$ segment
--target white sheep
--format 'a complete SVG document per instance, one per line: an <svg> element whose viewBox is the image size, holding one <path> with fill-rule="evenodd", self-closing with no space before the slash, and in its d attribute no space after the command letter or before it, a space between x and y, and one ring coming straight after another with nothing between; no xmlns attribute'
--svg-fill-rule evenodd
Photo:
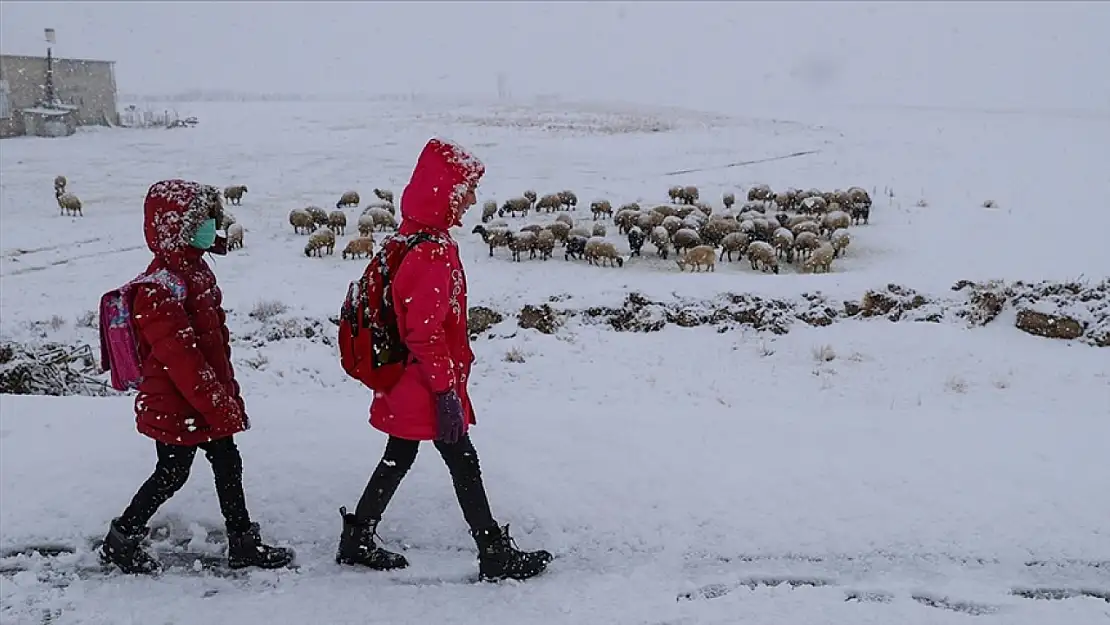
<svg viewBox="0 0 1110 625"><path fill-rule="evenodd" d="M304 250L305 255L321 257L324 252L329 255L333 254L336 240L335 235L332 231L326 228L317 228L310 236Z"/></svg>
<svg viewBox="0 0 1110 625"><path fill-rule="evenodd" d="M242 248L244 243L244 229L242 225L238 223L233 223L226 229L227 249L230 250Z"/></svg>
<svg viewBox="0 0 1110 625"><path fill-rule="evenodd" d="M667 259L671 248L670 233L662 226L658 226L649 230L648 239L657 250L657 255L663 259Z"/></svg>
<svg viewBox="0 0 1110 625"><path fill-rule="evenodd" d="M480 235L485 243L489 246L489 256L493 258L495 248L508 246L511 235L507 227L500 227L477 225L471 232Z"/></svg>
<svg viewBox="0 0 1110 625"><path fill-rule="evenodd" d="M592 237L587 240L585 247L584 255L588 262L593 265L599 265L602 259L606 260L610 267L614 262L619 267L623 267L623 259L618 252L614 244L601 237Z"/></svg>
<svg viewBox="0 0 1110 625"><path fill-rule="evenodd" d="M811 220L801 222L790 228L795 237L805 232L810 232L816 235L821 234L821 228L817 222Z"/></svg>
<svg viewBox="0 0 1110 625"><path fill-rule="evenodd" d="M803 264L804 270L816 273L817 269L821 269L826 273L830 272L832 261L836 254L833 246L827 243L822 243Z"/></svg>
<svg viewBox="0 0 1110 625"><path fill-rule="evenodd" d="M327 227L337 234L343 235L347 221L346 214L340 210L336 210L329 213Z"/></svg>
<svg viewBox="0 0 1110 625"><path fill-rule="evenodd" d="M310 214L313 220L314 226L319 227L325 227L328 222L328 217L326 212L322 208L315 206L306 206L303 210Z"/></svg>
<svg viewBox="0 0 1110 625"><path fill-rule="evenodd" d="M801 201L800 208L800 212L807 214L815 214L827 212L828 204L825 198L819 195L816 195L808 197Z"/></svg>
<svg viewBox="0 0 1110 625"><path fill-rule="evenodd" d="M850 243L850 237L849 232L845 229L841 228L833 231L830 236L829 242L834 249L834 257L839 257L846 249Z"/></svg>
<svg viewBox="0 0 1110 625"><path fill-rule="evenodd" d="M567 236L579 236L589 239L592 235L592 229L585 226L575 226L570 229Z"/></svg>
<svg viewBox="0 0 1110 625"><path fill-rule="evenodd" d="M778 255L785 258L788 263L793 262L795 238L792 232L788 228L780 227L773 232L772 239L772 244Z"/></svg>
<svg viewBox="0 0 1110 625"><path fill-rule="evenodd" d="M749 246L747 252L753 270L761 269L764 273L770 268L775 274L779 274L779 269L778 260L774 248L768 243L764 241L753 241Z"/></svg>
<svg viewBox="0 0 1110 625"><path fill-rule="evenodd" d="M364 237L368 236L375 230L375 225L373 217L366 214L364 214L359 216L357 223L359 234Z"/></svg>
<svg viewBox="0 0 1110 625"><path fill-rule="evenodd" d="M710 271L715 272L716 253L713 247L706 245L699 245L687 251L685 255L676 259L676 262L682 272L688 264L693 266L692 271L701 271L701 267L706 267Z"/></svg>
<svg viewBox="0 0 1110 625"><path fill-rule="evenodd" d="M847 229L851 224L851 218L848 213L840 210L828 212L823 218L821 224L821 229L822 233L834 231L838 229Z"/></svg>

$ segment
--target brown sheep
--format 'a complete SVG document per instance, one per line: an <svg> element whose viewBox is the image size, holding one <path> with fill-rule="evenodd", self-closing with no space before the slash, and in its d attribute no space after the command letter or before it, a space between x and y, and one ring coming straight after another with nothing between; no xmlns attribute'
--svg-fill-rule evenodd
<svg viewBox="0 0 1110 625"><path fill-rule="evenodd" d="M600 265L602 260L606 260L608 266L612 266L614 262L618 267L623 267L623 259L617 251L615 245L611 242L607 241L600 237L591 237L586 242L584 250L584 255L588 262L593 265Z"/></svg>
<svg viewBox="0 0 1110 625"><path fill-rule="evenodd" d="M316 224L311 214L307 211L303 209L293 209L290 213L289 218L289 223L293 226L295 234L310 233Z"/></svg>
<svg viewBox="0 0 1110 625"><path fill-rule="evenodd" d="M780 273L777 256L773 247L768 243L764 241L753 241L749 246L747 253L753 270L761 269L765 273L769 268L776 274Z"/></svg>
<svg viewBox="0 0 1110 625"><path fill-rule="evenodd" d="M345 259L350 255L352 259L358 257L368 257L373 254L374 240L372 237L361 236L352 239L347 243L342 253L342 258Z"/></svg>
<svg viewBox="0 0 1110 625"><path fill-rule="evenodd" d="M685 250L689 250L702 244L700 236L695 230L687 228L681 228L672 235L671 240L676 251L680 254Z"/></svg>
<svg viewBox="0 0 1110 625"><path fill-rule="evenodd" d="M233 185L225 188L223 192L224 197L230 204L235 205L241 204L242 195L248 192L247 186L243 185Z"/></svg>
<svg viewBox="0 0 1110 625"><path fill-rule="evenodd" d="M612 217L612 206L608 200L599 200L591 203L590 207L593 214L593 218L596 222L600 215Z"/></svg>
<svg viewBox="0 0 1110 625"><path fill-rule="evenodd" d="M692 271L700 271L703 266L708 268L709 271L715 272L715 263L717 259L715 251L713 247L706 245L700 245L688 250L684 257L679 257L676 262L682 272L687 265L693 265Z"/></svg>
<svg viewBox="0 0 1110 625"><path fill-rule="evenodd" d="M557 194L546 194L537 201L533 199L534 207L538 213L541 209L548 213L560 210L563 202L561 197Z"/></svg>
<svg viewBox="0 0 1110 625"><path fill-rule="evenodd" d="M360 195L355 191L348 191L343 193L336 205L337 209L346 206L352 206L357 207L360 202Z"/></svg>

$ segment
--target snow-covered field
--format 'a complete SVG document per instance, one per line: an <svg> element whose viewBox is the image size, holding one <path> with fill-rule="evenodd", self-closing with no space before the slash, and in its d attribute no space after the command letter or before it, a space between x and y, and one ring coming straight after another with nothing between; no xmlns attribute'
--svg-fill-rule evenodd
<svg viewBox="0 0 1110 625"><path fill-rule="evenodd" d="M786 335L670 325L657 333L620 332L573 317L553 335L518 328L511 313L555 296L564 307L617 306L634 289L654 298L696 300L728 292L790 298L820 291L831 299L858 300L866 290L894 283L947 298L956 280L1104 279L1109 274L1110 116L935 109L799 110L741 117L620 105L520 104L384 99L364 103L189 104L202 123L192 130L99 130L62 140L6 139L0 151L0 332L6 340L96 344L95 331L78 323L104 291L133 277L149 259L141 231L143 197L150 183L170 176L250 187L241 207L229 207L246 229L246 248L212 261L225 293L235 362L255 428L241 437L248 502L266 537L298 549L299 572L253 572L240 579L170 573L159 579L66 575L94 559L88 549L154 466L153 444L134 432L130 398L0 396L0 550L60 542L78 546L76 555L7 557L3 566L26 569L0 578L0 618L5 624L296 623L586 623L663 625L757 623L1097 623L1110 615L1110 352L1086 344L1033 337L1014 329L1010 310L989 326L843 319L823 328L796 323ZM548 574L524 584L468 585L451 582L474 568L474 554L442 463L429 447L401 488L380 529L390 546L406 548L413 567L395 575L353 571L333 564L341 505L353 506L385 442L366 422L368 394L345 376L321 336L280 338L317 319L326 334L347 286L364 264L335 257L308 258L287 220L290 209L315 204L330 209L344 190L402 189L424 140L443 133L475 150L488 165L479 200L573 188L582 202L575 216L587 219L590 199L664 203L668 186L693 183L714 206L726 190L742 194L752 185L876 189L870 225L851 228L853 245L829 275L760 274L743 263L720 264L715 273L683 274L648 251L618 270L562 260L511 262L503 249L493 259L472 229L478 209L457 234L469 273L471 301L511 315L477 340L473 392L480 422L474 432L495 511L524 548L544 546L558 555ZM201 549L219 547L203 537L222 526L206 461L197 460L190 483L154 519ZM61 173L84 204L84 218L59 217L50 182ZM1012 593L1017 588L1087 589L1097 596L1035 601ZM247 314L267 300L289 308L266 321ZM817 153L730 169L722 165L812 150ZM350 234L360 210L347 209Z"/></svg>

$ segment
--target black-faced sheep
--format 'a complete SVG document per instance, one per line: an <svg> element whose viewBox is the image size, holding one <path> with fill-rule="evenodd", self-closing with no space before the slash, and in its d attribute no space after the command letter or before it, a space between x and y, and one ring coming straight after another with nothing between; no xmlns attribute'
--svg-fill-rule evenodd
<svg viewBox="0 0 1110 625"><path fill-rule="evenodd" d="M527 190L521 195L527 199L532 207L535 207L537 200L537 195L536 191L532 190Z"/></svg>
<svg viewBox="0 0 1110 625"><path fill-rule="evenodd" d="M722 262L726 256L730 262L733 260L732 255L735 252L740 260L750 243L749 238L745 233L739 232L731 232L723 237L721 241L721 251L719 259Z"/></svg>
<svg viewBox="0 0 1110 625"><path fill-rule="evenodd" d="M675 232L684 227L683 220L677 216L672 215L663 218L659 226L663 227L668 233L669 235L673 236Z"/></svg>
<svg viewBox="0 0 1110 625"><path fill-rule="evenodd" d="M695 186L690 185L683 187L681 199L685 204L695 204L699 198L699 189Z"/></svg>
<svg viewBox="0 0 1110 625"><path fill-rule="evenodd" d="M342 258L345 259L349 256L353 259L357 257L368 257L373 254L374 240L372 237L361 236L352 239L348 242L342 252Z"/></svg>
<svg viewBox="0 0 1110 625"><path fill-rule="evenodd" d="M778 260L774 248L768 243L764 241L753 241L749 246L747 252L752 269L755 270L759 269L765 272L769 269L778 275L779 271Z"/></svg>
<svg viewBox="0 0 1110 625"><path fill-rule="evenodd" d="M232 250L242 248L244 244L244 229L242 225L237 223L233 223L226 229L227 247L228 250Z"/></svg>
<svg viewBox="0 0 1110 625"><path fill-rule="evenodd" d="M678 203L682 199L683 195L683 187L679 186L673 186L668 189L668 196L672 203Z"/></svg>
<svg viewBox="0 0 1110 625"><path fill-rule="evenodd" d="M833 247L827 243L822 243L810 256L803 264L803 270L815 273L820 269L827 274L831 269L831 265L832 261L835 256L835 251Z"/></svg>
<svg viewBox="0 0 1110 625"><path fill-rule="evenodd" d="M509 231L505 229L490 228L488 229L482 225L478 225L472 230L472 234L479 234L483 240L489 247L489 256L493 257L495 248L500 247L506 247L510 239Z"/></svg>
<svg viewBox="0 0 1110 625"><path fill-rule="evenodd" d="M327 227L337 234L342 235L345 229L347 221L346 215L342 210L331 211L328 217L328 222Z"/></svg>
<svg viewBox="0 0 1110 625"><path fill-rule="evenodd" d="M586 245L588 241L588 237L577 235L569 235L566 244L564 258L569 261L571 258L582 259L585 252Z"/></svg>
<svg viewBox="0 0 1110 625"><path fill-rule="evenodd" d="M584 249L584 255L588 262L593 265L600 265L603 259L609 267L615 263L618 267L623 267L623 259L618 252L614 244L601 237L592 237L586 241Z"/></svg>
<svg viewBox="0 0 1110 625"><path fill-rule="evenodd" d="M385 202L392 204L394 203L394 195L392 191L375 188L373 191L376 197Z"/></svg>
<svg viewBox="0 0 1110 625"><path fill-rule="evenodd" d="M572 190L565 190L558 193L561 199L563 207L569 210L575 208L578 202L578 197Z"/></svg>
<svg viewBox="0 0 1110 625"><path fill-rule="evenodd" d="M735 204L736 200L735 196L732 192L728 192L723 194L722 201L726 210L730 209Z"/></svg>
<svg viewBox="0 0 1110 625"><path fill-rule="evenodd" d="M289 215L289 222L293 227L295 234L309 233L313 230L316 224L311 214L307 211L303 209L293 209Z"/></svg>
<svg viewBox="0 0 1110 625"><path fill-rule="evenodd" d="M645 241L645 236L642 230L637 226L633 226L628 230L627 237L630 250L630 256L641 256L642 247Z"/></svg>
<svg viewBox="0 0 1110 625"><path fill-rule="evenodd" d="M593 215L593 219L596 220L601 216L605 216L612 217L612 208L611 203L607 200L598 200L591 203L590 208Z"/></svg>
<svg viewBox="0 0 1110 625"><path fill-rule="evenodd" d="M336 208L341 208L345 206L352 206L357 207L361 200L359 194L354 190L344 192L339 200L336 204Z"/></svg>
<svg viewBox="0 0 1110 625"><path fill-rule="evenodd" d="M717 259L714 248L708 245L699 245L687 251L685 256L677 258L676 262L682 272L688 264L693 267L692 271L701 271L702 267L706 267L710 271L715 271L715 263Z"/></svg>
<svg viewBox="0 0 1110 625"><path fill-rule="evenodd" d="M304 250L305 256L310 256L314 255L320 258L325 252L329 255L333 254L336 241L335 234L326 228L317 228L310 236Z"/></svg>
<svg viewBox="0 0 1110 625"><path fill-rule="evenodd" d="M54 189L56 193L56 196L65 191L66 187L68 183L67 178L63 175L59 175L54 178Z"/></svg>
<svg viewBox="0 0 1110 625"><path fill-rule="evenodd" d="M862 220L864 224L868 223L870 209L872 204L871 198L867 191L860 187L852 186L846 192L848 210L855 224Z"/></svg>
<svg viewBox="0 0 1110 625"><path fill-rule="evenodd" d="M615 213L613 220L618 229L618 234L625 234L633 227L637 225L637 221L641 213L637 210L623 207Z"/></svg>
<svg viewBox="0 0 1110 625"><path fill-rule="evenodd" d="M249 191L246 185L233 185L225 188L223 192L224 199L233 205L237 205L241 204L241 200L243 195Z"/></svg>

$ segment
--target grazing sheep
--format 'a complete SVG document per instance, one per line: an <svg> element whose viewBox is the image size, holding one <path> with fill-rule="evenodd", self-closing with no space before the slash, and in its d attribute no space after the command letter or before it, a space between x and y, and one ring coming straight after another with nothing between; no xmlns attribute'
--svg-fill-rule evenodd
<svg viewBox="0 0 1110 625"><path fill-rule="evenodd" d="M489 256L493 257L495 248L500 247L506 247L510 239L509 231L504 229L492 228L487 229L484 225L478 225L472 230L472 234L479 234L483 240L489 247Z"/></svg>
<svg viewBox="0 0 1110 625"><path fill-rule="evenodd" d="M680 254L685 250L691 249L702 244L701 237L695 230L687 228L681 228L672 237L672 242L676 251Z"/></svg>
<svg viewBox="0 0 1110 625"><path fill-rule="evenodd" d="M728 192L723 194L722 200L726 210L730 209L734 205L736 200L734 193Z"/></svg>
<svg viewBox="0 0 1110 625"><path fill-rule="evenodd" d="M362 213L363 216L368 216L372 219L374 227L381 231L388 229L396 229L397 225L394 215L385 209L373 207L365 209Z"/></svg>
<svg viewBox="0 0 1110 625"><path fill-rule="evenodd" d="M537 201L534 201L536 211L539 212L541 209L548 213L560 210L563 204L562 198L557 194L546 194Z"/></svg>
<svg viewBox="0 0 1110 625"><path fill-rule="evenodd" d="M618 213L622 211L628 210L637 212L641 211L641 205L637 202L631 202L621 206L617 211Z"/></svg>
<svg viewBox="0 0 1110 625"><path fill-rule="evenodd" d="M816 235L821 234L822 230L820 226L815 221L809 220L811 221L804 221L795 225L794 227L790 228L795 237L804 232L810 232Z"/></svg>
<svg viewBox="0 0 1110 625"><path fill-rule="evenodd" d="M520 227L519 230L521 232L531 232L537 235L540 231L544 230L544 226L537 224L530 224Z"/></svg>
<svg viewBox="0 0 1110 625"><path fill-rule="evenodd" d="M653 211L645 212L641 212L637 218L637 225L643 230L648 231L658 226L662 225L666 217L661 213Z"/></svg>
<svg viewBox="0 0 1110 625"><path fill-rule="evenodd" d="M697 187L692 185L683 186L681 200L687 204L695 204L699 198L699 191Z"/></svg>
<svg viewBox="0 0 1110 625"><path fill-rule="evenodd" d="M289 215L289 223L293 226L295 234L310 233L316 224L311 214L307 211L303 209L293 209Z"/></svg>
<svg viewBox="0 0 1110 625"><path fill-rule="evenodd" d="M315 226L320 227L326 226L328 222L328 217L326 212L322 208L315 206L309 206L302 209L311 215Z"/></svg>
<svg viewBox="0 0 1110 625"><path fill-rule="evenodd" d="M721 251L719 259L722 262L727 254L728 261L732 262L732 255L734 252L738 255L738 259L742 259L743 255L749 244L749 239L748 235L742 232L732 232L725 235L721 241Z"/></svg>
<svg viewBox="0 0 1110 625"><path fill-rule="evenodd" d="M336 204L336 208L341 208L345 206L352 206L357 207L360 202L360 195L354 190L344 192L339 200Z"/></svg>
<svg viewBox="0 0 1110 625"><path fill-rule="evenodd" d="M346 214L340 210L330 212L327 227L337 234L342 235L345 229L347 221Z"/></svg>
<svg viewBox="0 0 1110 625"><path fill-rule="evenodd" d="M749 246L747 252L753 270L761 269L764 273L770 268L775 274L779 274L779 269L778 260L774 248L768 243L764 241L753 241Z"/></svg>
<svg viewBox="0 0 1110 625"><path fill-rule="evenodd" d="M594 224L592 228L591 236L597 236L604 237L607 233L607 228L602 224Z"/></svg>
<svg viewBox="0 0 1110 625"><path fill-rule="evenodd" d="M762 215L766 213L767 207L765 203L758 201L747 201L741 208L741 214L748 213L758 213Z"/></svg>
<svg viewBox="0 0 1110 625"><path fill-rule="evenodd" d="M829 241L834 250L834 257L839 257L846 249L850 243L850 237L849 232L845 229L835 229L830 236Z"/></svg>
<svg viewBox="0 0 1110 625"><path fill-rule="evenodd" d="M241 204L242 195L248 192L247 186L243 185L233 185L225 188L223 192L224 198L226 200L233 205L237 205Z"/></svg>
<svg viewBox="0 0 1110 625"><path fill-rule="evenodd" d="M683 187L679 186L673 186L668 189L668 196L672 203L677 203L682 199L683 195Z"/></svg>
<svg viewBox="0 0 1110 625"><path fill-rule="evenodd" d="M843 211L838 210L827 213L823 218L821 224L821 233L831 232L841 228L848 228L851 224L851 218L849 214Z"/></svg>
<svg viewBox="0 0 1110 625"><path fill-rule="evenodd" d="M536 233L536 238L534 246L535 250L539 252L542 260L548 260L552 255L556 240L554 233L550 230L542 230Z"/></svg>
<svg viewBox="0 0 1110 625"><path fill-rule="evenodd" d="M828 203L824 198L819 195L815 195L806 198L800 202L800 212L807 214L816 214L826 212L828 208Z"/></svg>
<svg viewBox="0 0 1110 625"><path fill-rule="evenodd" d="M769 220L762 218L753 220L755 239L767 242L771 241L774 232L779 226L777 220Z"/></svg>
<svg viewBox="0 0 1110 625"><path fill-rule="evenodd" d="M496 216L498 209L497 203L493 199L485 202L483 205L481 218L482 224L492 220Z"/></svg>
<svg viewBox="0 0 1110 625"><path fill-rule="evenodd" d="M658 213L664 216L675 216L679 214L679 209L673 206L664 204L655 206L650 210L653 212Z"/></svg>
<svg viewBox="0 0 1110 625"><path fill-rule="evenodd" d="M350 255L352 259L358 257L368 257L373 254L374 240L372 237L362 236L350 239L342 252L342 258L345 259Z"/></svg>
<svg viewBox="0 0 1110 625"><path fill-rule="evenodd" d="M379 199L390 204L394 204L394 195L392 191L375 188L373 192Z"/></svg>
<svg viewBox="0 0 1110 625"><path fill-rule="evenodd" d="M607 200L598 200L591 203L590 207L594 220L598 219L599 215L603 215L612 217L612 208L611 203Z"/></svg>
<svg viewBox="0 0 1110 625"><path fill-rule="evenodd" d="M803 270L815 273L820 269L827 274L831 269L831 263L836 254L834 249L829 243L822 243L803 264Z"/></svg>
<svg viewBox="0 0 1110 625"><path fill-rule="evenodd" d="M226 231L233 224L237 223L237 219L233 213L226 210L222 212L220 221L217 224L218 229Z"/></svg>
<svg viewBox="0 0 1110 625"><path fill-rule="evenodd" d="M739 230L739 223L732 219L717 216L711 218L699 229L699 233L704 243L713 246L719 245L722 239L728 234Z"/></svg>
<svg viewBox="0 0 1110 625"><path fill-rule="evenodd" d="M56 199L60 209L60 214L64 214L68 215L72 214L83 215L81 202L77 196L71 193L67 192L56 191Z"/></svg>
<svg viewBox="0 0 1110 625"><path fill-rule="evenodd" d="M322 257L324 250L329 255L333 254L336 240L335 235L332 231L326 228L317 228L310 236L304 250L306 256L313 256Z"/></svg>
<svg viewBox="0 0 1110 625"><path fill-rule="evenodd" d="M618 252L614 244L600 237L592 237L586 241L584 249L584 256L591 265L596 265L600 266L602 260L607 261L607 266L611 266L615 263L618 267L623 267L623 259Z"/></svg>
<svg viewBox="0 0 1110 625"><path fill-rule="evenodd" d="M244 243L244 230L241 224L236 223L229 226L226 231L227 245L227 249L230 250L242 248Z"/></svg>
<svg viewBox="0 0 1110 625"><path fill-rule="evenodd" d="M395 214L395 206L390 202L380 200L367 203L364 209L373 208L381 208L386 210L392 214Z"/></svg>
<svg viewBox="0 0 1110 625"><path fill-rule="evenodd" d="M795 242L794 246L797 260L808 256L822 244L818 235L812 232L808 231L795 235Z"/></svg>
<svg viewBox="0 0 1110 625"><path fill-rule="evenodd" d="M671 246L670 233L662 226L657 226L649 231L648 239L656 248L658 256L665 260L668 258Z"/></svg>
<svg viewBox="0 0 1110 625"><path fill-rule="evenodd" d="M54 178L54 188L57 196L60 192L64 192L66 187L68 183L67 178L63 175L59 175Z"/></svg>
<svg viewBox="0 0 1110 625"><path fill-rule="evenodd" d="M507 211L512 217L516 217L516 213L521 213L521 216L526 217L530 209L531 204L527 198L523 197L515 197L506 201L498 212L498 216L503 216Z"/></svg>
<svg viewBox="0 0 1110 625"><path fill-rule="evenodd" d="M565 248L565 260L570 260L571 258L582 259L585 253L586 245L588 241L588 237L577 235L569 235Z"/></svg>
<svg viewBox="0 0 1110 625"><path fill-rule="evenodd" d="M773 232L772 239L772 244L779 256L785 258L788 263L793 263L795 238L793 233L788 228L780 227Z"/></svg>
<svg viewBox="0 0 1110 625"><path fill-rule="evenodd" d="M363 237L370 236L374 229L375 225L373 218L371 215L364 214L359 216L357 223L359 234Z"/></svg>
<svg viewBox="0 0 1110 625"><path fill-rule="evenodd" d="M585 226L575 226L568 231L568 236L581 236L587 238L592 237L592 229Z"/></svg>
<svg viewBox="0 0 1110 625"><path fill-rule="evenodd" d="M639 210L626 207L621 207L616 213L613 219L615 224L618 228L618 234L625 234L633 227L637 225L640 214Z"/></svg>
<svg viewBox="0 0 1110 625"><path fill-rule="evenodd" d="M573 191L565 190L558 193L562 201L562 205L568 210L575 208L578 202L578 197Z"/></svg>
<svg viewBox="0 0 1110 625"><path fill-rule="evenodd" d="M680 229L684 227L683 221L681 218L672 215L663 218L660 226L664 228L669 234L671 236Z"/></svg>
<svg viewBox="0 0 1110 625"><path fill-rule="evenodd" d="M555 217L555 222L560 222L565 224L569 227L574 227L574 219L569 215L564 214L560 214Z"/></svg>
<svg viewBox="0 0 1110 625"><path fill-rule="evenodd" d="M642 247L645 241L645 236L642 230L637 226L633 226L628 230L627 237L630 250L630 256L641 256Z"/></svg>
<svg viewBox="0 0 1110 625"><path fill-rule="evenodd" d="M546 229L552 233L556 241L565 246L568 237L571 229L571 226L559 221L546 225Z"/></svg>
<svg viewBox="0 0 1110 625"><path fill-rule="evenodd" d="M775 203L781 210L792 211L797 211L799 199L799 190L793 188L789 188L784 191L776 193L775 198Z"/></svg>
<svg viewBox="0 0 1110 625"><path fill-rule="evenodd" d="M700 245L691 249L682 257L677 258L676 262L682 272L688 264L693 266L692 271L700 271L703 266L708 268L709 271L715 272L716 254L714 248L708 245Z"/></svg>
<svg viewBox="0 0 1110 625"><path fill-rule="evenodd" d="M784 226L792 230L795 226L801 223L808 222L813 222L814 218L809 215L800 214L791 216L787 222Z"/></svg>

